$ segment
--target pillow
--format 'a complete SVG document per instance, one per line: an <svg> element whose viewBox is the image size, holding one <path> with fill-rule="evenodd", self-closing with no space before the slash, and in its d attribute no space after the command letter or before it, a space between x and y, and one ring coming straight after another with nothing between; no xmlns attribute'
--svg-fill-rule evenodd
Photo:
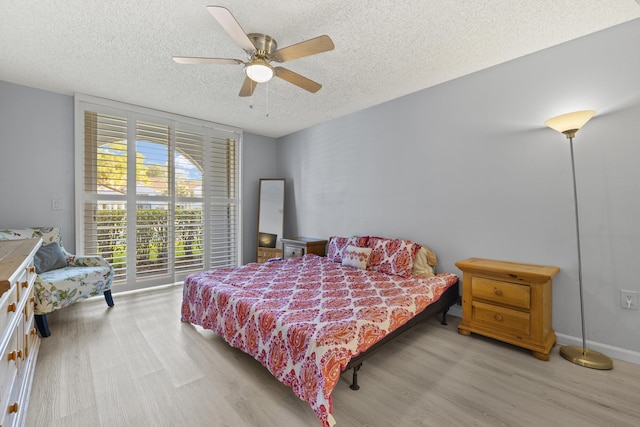
<svg viewBox="0 0 640 427"><path fill-rule="evenodd" d="M341 262L343 266L355 267L366 271L368 262L372 249L370 248L357 247L350 244L344 251L342 255L342 260Z"/></svg>
<svg viewBox="0 0 640 427"><path fill-rule="evenodd" d="M408 240L375 238L370 238L368 244L372 251L369 262L369 269L380 272L405 277L411 276L413 266L416 255L421 246L414 242Z"/></svg>
<svg viewBox="0 0 640 427"><path fill-rule="evenodd" d="M349 246L363 247L367 247L368 237L342 237L334 236L329 239L327 254L327 258L335 262L341 262L342 260L344 250Z"/></svg>
<svg viewBox="0 0 640 427"><path fill-rule="evenodd" d="M41 237L43 241L43 246L48 245L55 242L62 245L60 234L60 229L57 227L40 227L35 229L35 233L34 233L37 237Z"/></svg>
<svg viewBox="0 0 640 427"><path fill-rule="evenodd" d="M34 259L34 264L37 274L64 267L66 267L67 264L65 255L58 243L52 243L41 247L36 253Z"/></svg>
<svg viewBox="0 0 640 427"><path fill-rule="evenodd" d="M412 276L430 277L434 276L435 272L432 266L429 262L429 256L428 252L430 252L426 247L422 246L418 251L415 258L412 270ZM436 255L432 253L434 257Z"/></svg>
<svg viewBox="0 0 640 427"><path fill-rule="evenodd" d="M430 249L425 246L421 246L426 250L427 256L427 264L433 267L438 266L436 254L430 250Z"/></svg>

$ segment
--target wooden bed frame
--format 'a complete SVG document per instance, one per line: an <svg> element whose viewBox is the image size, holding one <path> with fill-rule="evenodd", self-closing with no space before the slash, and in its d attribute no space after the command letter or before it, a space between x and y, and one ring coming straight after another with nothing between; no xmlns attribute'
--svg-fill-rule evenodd
<svg viewBox="0 0 640 427"><path fill-rule="evenodd" d="M357 374L362 365L362 362L382 348L385 344L399 337L424 321L438 314L442 314L441 324L446 326L446 315L450 307L460 301L459 290L459 280L454 285L450 286L441 296L438 300L428 306L420 313L411 319L405 324L394 331L357 356L352 358L345 368L344 373L346 373L349 369L353 369L353 374L352 383L349 387L353 390L357 390L360 388L357 382Z"/></svg>

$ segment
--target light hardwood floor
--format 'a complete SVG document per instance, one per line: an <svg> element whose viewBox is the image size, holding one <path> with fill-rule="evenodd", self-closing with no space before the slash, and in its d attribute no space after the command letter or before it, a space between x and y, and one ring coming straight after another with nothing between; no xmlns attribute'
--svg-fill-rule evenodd
<svg viewBox="0 0 640 427"><path fill-rule="evenodd" d="M52 336L42 340L28 411L27 426L101 427L124 426L319 426L318 422L310 407L274 378L253 358L231 347L211 332L180 322L181 285L114 296L115 307L109 310L101 297L87 300L49 315ZM528 351L475 335L468 337L457 334L458 318L449 316L449 326L442 326L434 318L386 347L364 363L359 376L360 391L349 390L350 373L342 378L333 393L335 419L338 427L370 426L640 426L640 366L616 360L613 371L597 371L575 365L560 358L556 346L548 362L537 360Z"/></svg>

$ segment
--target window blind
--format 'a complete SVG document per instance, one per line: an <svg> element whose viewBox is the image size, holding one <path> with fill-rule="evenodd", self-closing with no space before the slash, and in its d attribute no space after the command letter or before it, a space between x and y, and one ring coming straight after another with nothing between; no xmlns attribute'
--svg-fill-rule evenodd
<svg viewBox="0 0 640 427"><path fill-rule="evenodd" d="M238 265L240 248L239 161L239 133L218 128L207 122L201 124L151 116L124 109L120 110L80 101L76 108L82 116L82 141L77 142L77 156L81 156L75 167L83 168L75 175L83 178L77 198L82 200L82 226L77 234L83 251L105 257L115 268L114 287L119 285L125 290L178 281L191 272Z"/></svg>

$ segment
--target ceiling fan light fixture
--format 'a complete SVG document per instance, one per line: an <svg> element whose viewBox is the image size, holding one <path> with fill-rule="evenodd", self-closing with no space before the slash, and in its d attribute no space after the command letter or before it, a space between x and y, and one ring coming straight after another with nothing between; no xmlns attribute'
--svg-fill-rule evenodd
<svg viewBox="0 0 640 427"><path fill-rule="evenodd" d="M274 70L272 66L265 62L261 61L255 61L245 66L245 74L252 80L258 83L268 82L274 75Z"/></svg>

